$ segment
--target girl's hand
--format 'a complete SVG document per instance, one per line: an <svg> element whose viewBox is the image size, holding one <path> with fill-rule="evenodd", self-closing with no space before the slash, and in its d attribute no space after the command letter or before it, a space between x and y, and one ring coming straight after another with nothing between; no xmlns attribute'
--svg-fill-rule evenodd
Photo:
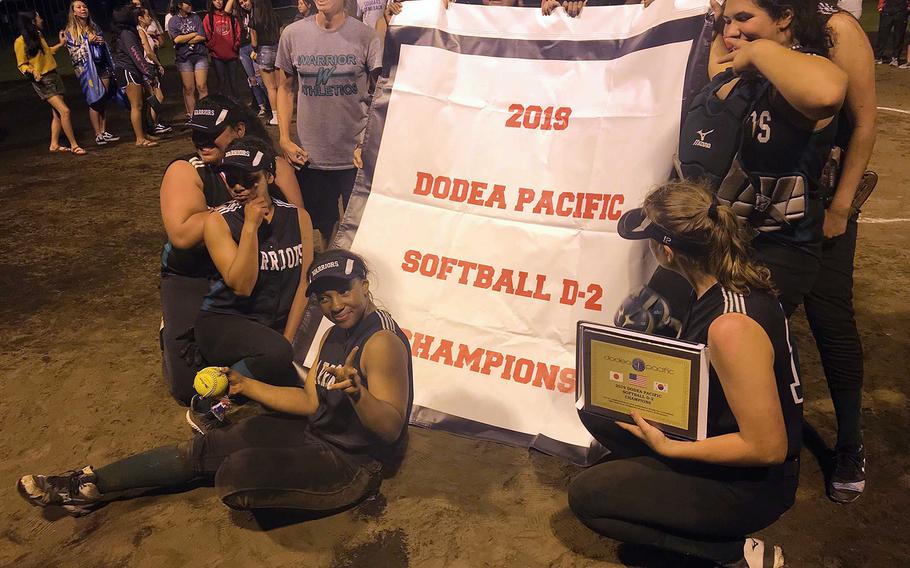
<svg viewBox="0 0 910 568"><path fill-rule="evenodd" d="M42 77L42 74L38 72L39 71L33 69L31 72L36 82L40 82Z"/></svg>
<svg viewBox="0 0 910 568"><path fill-rule="evenodd" d="M386 22L388 24L393 15L396 15L400 13L402 9L401 0L390 0L385 10L383 15ZM446 3L445 8L448 7Z"/></svg>
<svg viewBox="0 0 910 568"><path fill-rule="evenodd" d="M731 62L734 73L738 75L757 71L755 64L756 50L760 50L764 44L771 40L759 39L752 41L742 38L733 38L724 40L730 50L728 54L718 58L717 63L722 64Z"/></svg>
<svg viewBox="0 0 910 568"><path fill-rule="evenodd" d="M228 394L231 396L240 395L243 393L244 387L248 378L238 372L227 367L223 367L219 369L228 376L229 388Z"/></svg>
<svg viewBox="0 0 910 568"><path fill-rule="evenodd" d="M543 15L547 16L551 14L561 5L559 0L543 0L541 4L541 10Z"/></svg>
<svg viewBox="0 0 910 568"><path fill-rule="evenodd" d="M254 227L258 228L268 213L269 209L269 206L264 197L260 196L249 200L244 204L244 222L249 223Z"/></svg>
<svg viewBox="0 0 910 568"><path fill-rule="evenodd" d="M328 369L335 377L335 383L328 387L328 390L341 390L348 395L352 402L356 403L360 400L362 393L362 385L358 370L353 367L353 363L355 355L360 347L354 347L345 360L344 365L340 367L336 366Z"/></svg>
<svg viewBox="0 0 910 568"><path fill-rule="evenodd" d="M633 410L631 416L635 423L634 425L627 424L622 422L616 422L617 426L629 432L649 446L656 453L663 456L667 456L669 449L673 442L668 438L661 431L644 420L638 412Z"/></svg>
<svg viewBox="0 0 910 568"><path fill-rule="evenodd" d="M258 56L256 51L252 51L250 54L250 58L252 61L256 61Z"/></svg>
<svg viewBox="0 0 910 568"><path fill-rule="evenodd" d="M64 43L66 38L65 34L65 30L61 30L58 35L59 41L59 43Z"/></svg>
<svg viewBox="0 0 910 568"><path fill-rule="evenodd" d="M360 146L356 146L353 155L353 165L358 169L363 169L362 153L362 149Z"/></svg>

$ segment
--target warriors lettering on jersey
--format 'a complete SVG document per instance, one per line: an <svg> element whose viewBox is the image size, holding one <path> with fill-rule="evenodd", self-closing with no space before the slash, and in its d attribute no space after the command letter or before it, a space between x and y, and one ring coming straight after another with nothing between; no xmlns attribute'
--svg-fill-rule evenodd
<svg viewBox="0 0 910 568"><path fill-rule="evenodd" d="M336 366L324 361L323 360L320 364L315 380L316 384L325 388L328 388L335 384L336 379L335 375L330 370L336 368Z"/></svg>
<svg viewBox="0 0 910 568"><path fill-rule="evenodd" d="M293 247L289 247L275 251L259 251L261 260L260 266L260 270L273 271L279 271L294 268L302 264L302 243Z"/></svg>

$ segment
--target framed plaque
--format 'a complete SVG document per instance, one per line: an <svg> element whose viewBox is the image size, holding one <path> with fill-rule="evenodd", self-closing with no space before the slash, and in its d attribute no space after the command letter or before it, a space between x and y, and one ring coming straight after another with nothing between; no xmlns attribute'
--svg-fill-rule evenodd
<svg viewBox="0 0 910 568"><path fill-rule="evenodd" d="M595 323L580 321L577 327L576 360L577 368L576 406L579 410L632 424L630 410L636 410L646 419L669 436L680 439L699 440L706 438L708 390L708 349L703 345Z"/></svg>

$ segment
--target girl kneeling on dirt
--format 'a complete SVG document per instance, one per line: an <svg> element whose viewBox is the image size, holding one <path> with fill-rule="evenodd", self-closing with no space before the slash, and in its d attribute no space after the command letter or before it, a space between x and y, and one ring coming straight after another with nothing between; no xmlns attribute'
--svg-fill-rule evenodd
<svg viewBox="0 0 910 568"><path fill-rule="evenodd" d="M57 65L54 55L59 48L64 45L63 31L56 46L48 46L41 32L44 22L36 11L18 13L21 34L14 42L14 50L19 71L32 81L32 85L40 99L49 103L52 112L50 152L71 151L79 156L86 153L76 141L70 118L70 110L63 99L64 91L63 83L56 69ZM61 128L70 143L70 148L60 146L59 139Z"/></svg>
<svg viewBox="0 0 910 568"><path fill-rule="evenodd" d="M399 464L407 441L407 426L412 404L412 372L408 341L391 316L374 305L370 294L367 268L361 258L347 251L331 250L315 260L308 271L309 295L316 298L323 314L335 323L322 340L317 363L309 371L302 386L275 386L246 377L235 371L229 371L230 394L247 396L272 410L197 436L188 443L154 449L94 470L89 466L57 476L27 475L18 481L19 492L36 506L60 505L73 516L85 515L116 493L131 489L183 485L194 479L213 479L224 503L234 509L281 508L328 512L351 506L377 490L384 475Z"/></svg>
<svg viewBox="0 0 910 568"><path fill-rule="evenodd" d="M751 260L747 237L731 208L719 204L713 193L691 182L671 182L648 194L642 208L626 212L619 222L618 233L626 239L646 239L658 264L683 276L695 290L680 338L709 345L710 355L707 439L694 442L672 440L633 411L631 424L606 421L585 425L616 457L581 473L569 485L569 505L582 522L593 530L617 540L658 547L711 560L720 565L741 568L776 568L783 565L782 552L746 535L767 527L793 505L797 489L802 426L802 394L785 315L776 297L769 271Z"/></svg>
<svg viewBox="0 0 910 568"><path fill-rule="evenodd" d="M167 166L160 189L160 206L167 239L161 254L161 299L163 318L161 337L163 374L172 395L186 406L195 393L193 386L194 375L201 365L186 359L187 349L191 344L191 330L204 298L219 274L203 243L204 224L212 209L233 199L217 169L226 149L233 141L248 135L268 141L268 135L258 118L242 105L221 95L212 95L200 100L188 125L191 129L195 153L175 159ZM303 209L302 200L294 171L284 158L277 158L275 183L282 192L282 199Z"/></svg>

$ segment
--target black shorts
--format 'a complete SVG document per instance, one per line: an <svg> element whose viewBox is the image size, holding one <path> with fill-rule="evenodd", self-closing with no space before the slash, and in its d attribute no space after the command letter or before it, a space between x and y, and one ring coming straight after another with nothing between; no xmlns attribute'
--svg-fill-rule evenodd
<svg viewBox="0 0 910 568"><path fill-rule="evenodd" d="M115 79L116 83L119 88L124 88L131 84L140 85L140 86L144 85L141 75L121 67L115 67Z"/></svg>

